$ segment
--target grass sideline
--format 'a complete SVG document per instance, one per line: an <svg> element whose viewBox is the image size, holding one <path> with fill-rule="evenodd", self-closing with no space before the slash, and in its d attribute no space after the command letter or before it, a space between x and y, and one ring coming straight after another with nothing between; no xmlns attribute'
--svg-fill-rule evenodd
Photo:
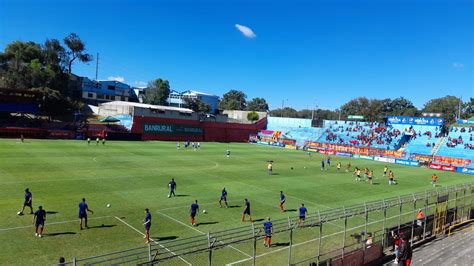
<svg viewBox="0 0 474 266"><path fill-rule="evenodd" d="M78 141L27 140L24 144L12 139L0 140L0 196L0 211L4 214L0 219L0 241L7 244L0 251L0 264L54 264L61 255L69 260L74 256L80 258L143 245L143 237L114 217L119 217L138 230L142 230L143 209L149 207L153 215L151 237L157 241L198 235L202 232L215 231L242 226L241 219L244 198L248 198L252 205L252 215L254 219L262 219L269 216L275 219L296 216L296 212L279 213L278 207L278 195L280 190L284 191L287 197L286 209L297 209L303 201L311 214L320 210L421 191L433 188L430 184L432 170L398 165L388 165L394 172L399 184L390 187L382 176L383 163L347 158L332 157L331 170L320 171L321 154L309 156L303 152L239 143L202 143L200 150L185 149L177 150L175 142L107 142L105 146ZM44 239L34 238L30 215L19 216L15 215L22 203L23 191L28 186L32 192L34 208L41 204L48 212ZM336 173L335 164L340 161L345 165L349 160L353 166L373 168L376 177L374 186L364 182L356 183L349 173ZM77 205L82 197L86 198L91 209L95 212L89 224L92 229L79 231L77 220ZM439 187L472 181L472 176L447 172L437 172ZM235 249L227 248L219 251L228 263L248 258L243 253L251 253L251 247L236 244ZM182 224L188 224L188 207L194 199L198 199L202 209L206 209L208 214L199 214L196 221L201 224L194 230ZM232 209L219 209L217 204L222 187L226 187ZM179 197L167 198L167 184L170 178L175 178ZM274 160L274 175L269 176L266 170L266 160ZM230 160L224 156L227 149L232 151ZM282 247L271 247L268 252ZM184 259L193 263L192 257ZM111 204L112 208L106 208L107 203Z"/></svg>

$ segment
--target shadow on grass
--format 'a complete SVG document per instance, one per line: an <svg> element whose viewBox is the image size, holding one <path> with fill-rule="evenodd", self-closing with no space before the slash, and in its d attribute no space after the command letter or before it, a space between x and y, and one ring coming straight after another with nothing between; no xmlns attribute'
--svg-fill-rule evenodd
<svg viewBox="0 0 474 266"><path fill-rule="evenodd" d="M154 237L152 238L158 241L160 241L173 240L178 238L178 236L165 236L161 237Z"/></svg>
<svg viewBox="0 0 474 266"><path fill-rule="evenodd" d="M229 205L228 208L237 208L241 207L241 205Z"/></svg>
<svg viewBox="0 0 474 266"><path fill-rule="evenodd" d="M117 226L116 224L102 224L100 225L92 226L88 227L88 229L92 229L103 228L109 228Z"/></svg>
<svg viewBox="0 0 474 266"><path fill-rule="evenodd" d="M212 221L214 222L205 222L197 223L196 226L205 225L217 224L219 222Z"/></svg>
<svg viewBox="0 0 474 266"><path fill-rule="evenodd" d="M174 196L177 197L187 197L191 195L183 194L178 194Z"/></svg>
<svg viewBox="0 0 474 266"><path fill-rule="evenodd" d="M295 212L298 210L294 209L288 209L284 210L284 212Z"/></svg>
<svg viewBox="0 0 474 266"><path fill-rule="evenodd" d="M279 243L273 243L272 242L271 247L278 247L285 246L289 246L289 242L283 242Z"/></svg>
<svg viewBox="0 0 474 266"><path fill-rule="evenodd" d="M258 222L266 220L262 218L261 218L259 219L254 219L253 222Z"/></svg>
<svg viewBox="0 0 474 266"><path fill-rule="evenodd" d="M52 233L44 234L45 237L51 237L65 235L73 235L77 233L75 232L58 232L56 233Z"/></svg>
<svg viewBox="0 0 474 266"><path fill-rule="evenodd" d="M59 212L53 211L46 211L46 214L56 214Z"/></svg>

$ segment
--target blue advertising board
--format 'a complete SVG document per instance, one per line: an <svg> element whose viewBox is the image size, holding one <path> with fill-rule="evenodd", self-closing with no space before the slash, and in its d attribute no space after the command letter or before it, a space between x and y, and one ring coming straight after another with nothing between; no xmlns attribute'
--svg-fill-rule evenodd
<svg viewBox="0 0 474 266"><path fill-rule="evenodd" d="M424 117L401 116L400 116L387 116L387 123L390 124L398 124L415 125L436 126L442 126L444 123L444 118Z"/></svg>
<svg viewBox="0 0 474 266"><path fill-rule="evenodd" d="M458 119L457 122L458 124L463 125L474 125L474 120L468 120Z"/></svg>
<svg viewBox="0 0 474 266"><path fill-rule="evenodd" d="M419 161L415 161L402 159L396 159L395 162L397 164L405 165L410 166L419 166Z"/></svg>
<svg viewBox="0 0 474 266"><path fill-rule="evenodd" d="M461 173L474 175L474 170L473 168L461 167L457 167L456 170L456 172L460 172Z"/></svg>
<svg viewBox="0 0 474 266"><path fill-rule="evenodd" d="M341 152L336 152L335 156L336 154L336 156L347 157L352 157L352 154L351 153Z"/></svg>

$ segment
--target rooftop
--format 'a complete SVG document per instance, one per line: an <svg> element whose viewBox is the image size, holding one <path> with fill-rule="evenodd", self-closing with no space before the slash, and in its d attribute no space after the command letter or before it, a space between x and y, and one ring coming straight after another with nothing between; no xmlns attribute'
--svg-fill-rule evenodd
<svg viewBox="0 0 474 266"><path fill-rule="evenodd" d="M108 102L100 104L102 106L110 106L115 105L126 106L130 106L142 108L146 108L160 110L165 110L183 112L190 113L194 112L193 110L185 108L174 107L168 106L155 105L139 103L134 102L116 101L111 101L113 102Z"/></svg>

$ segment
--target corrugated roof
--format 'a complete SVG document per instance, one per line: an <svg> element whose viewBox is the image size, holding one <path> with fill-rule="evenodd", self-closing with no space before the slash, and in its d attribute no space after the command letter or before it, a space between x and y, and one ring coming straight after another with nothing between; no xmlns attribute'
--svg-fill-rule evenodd
<svg viewBox="0 0 474 266"><path fill-rule="evenodd" d="M166 106L155 105L139 103L134 102L118 101L111 101L113 102L108 102L100 104L101 105L113 105L130 106L144 108L156 109L161 110L166 110L184 112L190 113L194 112L193 110L185 108L174 107Z"/></svg>

